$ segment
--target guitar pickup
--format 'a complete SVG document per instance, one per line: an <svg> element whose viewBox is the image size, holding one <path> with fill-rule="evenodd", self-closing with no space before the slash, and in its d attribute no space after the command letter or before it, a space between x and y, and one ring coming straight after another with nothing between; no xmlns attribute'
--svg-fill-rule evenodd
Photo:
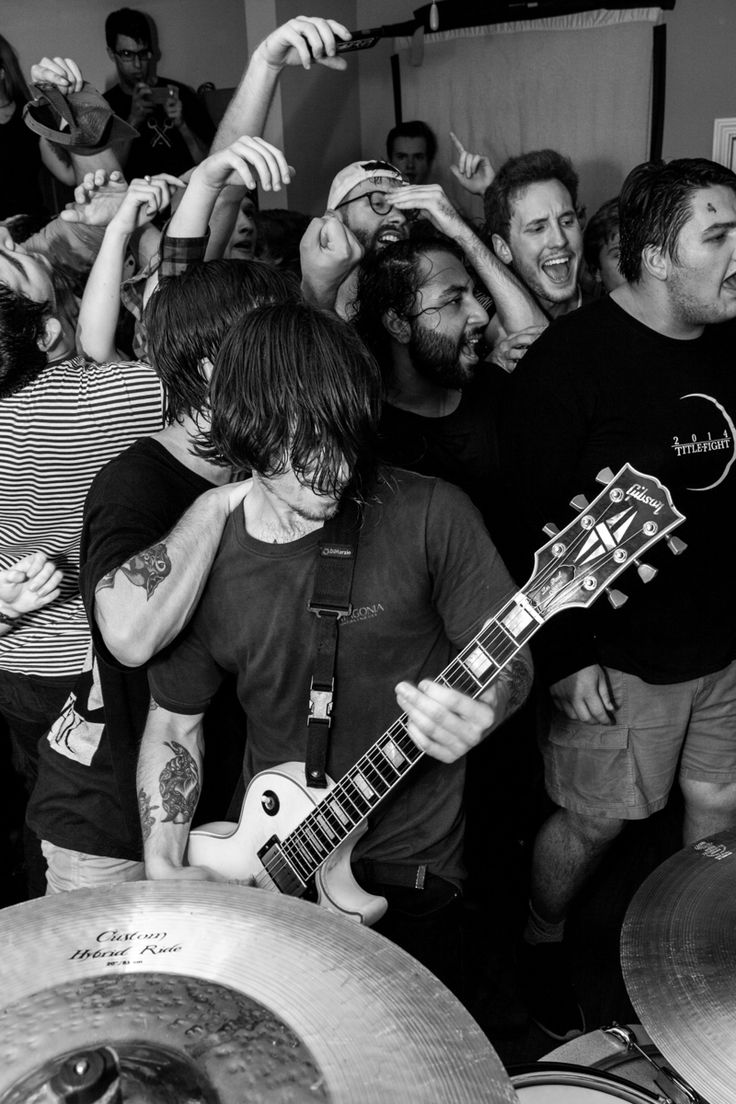
<svg viewBox="0 0 736 1104"><path fill-rule="evenodd" d="M294 868L284 854L279 838L273 835L257 853L258 857L278 890L284 894L297 897L303 896L307 890L307 884L299 877Z"/></svg>

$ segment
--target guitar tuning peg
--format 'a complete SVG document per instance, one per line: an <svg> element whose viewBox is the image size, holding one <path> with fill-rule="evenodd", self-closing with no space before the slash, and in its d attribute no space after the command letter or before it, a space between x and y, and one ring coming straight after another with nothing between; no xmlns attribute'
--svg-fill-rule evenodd
<svg viewBox="0 0 736 1104"><path fill-rule="evenodd" d="M667 539L666 544L673 555L678 555L687 549L687 544L679 538L674 536L672 536Z"/></svg>
<svg viewBox="0 0 736 1104"><path fill-rule="evenodd" d="M583 494L579 494L570 500L570 504L575 510L579 512L586 509L589 504L587 498Z"/></svg>
<svg viewBox="0 0 736 1104"><path fill-rule="evenodd" d="M552 537L556 536L559 532L559 528L552 523L548 523L543 526L543 531L547 536Z"/></svg>
<svg viewBox="0 0 736 1104"><path fill-rule="evenodd" d="M628 596L622 592L616 589L604 588L606 592L609 601L613 609L618 609L625 604L628 599Z"/></svg>
<svg viewBox="0 0 736 1104"><path fill-rule="evenodd" d="M641 579L645 583L649 583L658 573L659 570L646 563L636 560L632 561L636 564L638 573Z"/></svg>
<svg viewBox="0 0 736 1104"><path fill-rule="evenodd" d="M607 467L598 472L596 477L596 481L602 484L606 485L612 481L614 477L614 473L610 467Z"/></svg>

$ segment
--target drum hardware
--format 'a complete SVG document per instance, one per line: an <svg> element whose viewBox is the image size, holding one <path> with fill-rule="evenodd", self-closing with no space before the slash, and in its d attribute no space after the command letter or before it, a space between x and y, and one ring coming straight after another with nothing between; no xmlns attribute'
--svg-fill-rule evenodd
<svg viewBox="0 0 736 1104"><path fill-rule="evenodd" d="M662 1104L705 1104L702 1097L685 1082L678 1074L668 1067L661 1065L639 1044L633 1032L627 1027L613 1022L610 1027L603 1028L604 1033L613 1038L623 1046L630 1053L636 1053L650 1065L657 1075L665 1078L675 1089L682 1099L678 1099L667 1094L662 1097ZM655 1076L655 1082L660 1089L665 1092L664 1088Z"/></svg>

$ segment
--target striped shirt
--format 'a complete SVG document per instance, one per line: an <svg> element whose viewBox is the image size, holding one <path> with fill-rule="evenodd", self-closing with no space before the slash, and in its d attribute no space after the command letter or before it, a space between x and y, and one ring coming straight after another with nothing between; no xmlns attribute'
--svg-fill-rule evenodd
<svg viewBox="0 0 736 1104"><path fill-rule="evenodd" d="M0 669L37 676L60 677L80 672L91 637L78 589L79 549L84 501L93 478L102 467L139 437L158 431L162 424L162 393L159 380L151 368L139 362L100 365L77 357L47 366L33 381L15 394L0 399L0 567L5 568L32 551L45 552L63 572L60 597L46 608L23 616L16 628L0 639Z"/></svg>

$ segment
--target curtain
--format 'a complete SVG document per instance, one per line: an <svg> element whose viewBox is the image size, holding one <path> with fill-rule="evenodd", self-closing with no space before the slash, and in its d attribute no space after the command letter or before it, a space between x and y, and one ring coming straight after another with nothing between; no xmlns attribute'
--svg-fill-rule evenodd
<svg viewBox="0 0 736 1104"><path fill-rule="evenodd" d="M412 64L412 39L399 39L403 120L424 119L437 134L439 151L434 175L455 202L470 213L480 214L480 203L473 203L448 170L455 156L448 132L453 130L468 150L485 153L497 169L507 157L548 146L570 156L581 177L580 197L590 216L603 201L616 195L629 168L648 158L652 91L652 29L662 18L661 9L649 7L618 11L600 11L429 34L425 35L422 64Z"/></svg>

